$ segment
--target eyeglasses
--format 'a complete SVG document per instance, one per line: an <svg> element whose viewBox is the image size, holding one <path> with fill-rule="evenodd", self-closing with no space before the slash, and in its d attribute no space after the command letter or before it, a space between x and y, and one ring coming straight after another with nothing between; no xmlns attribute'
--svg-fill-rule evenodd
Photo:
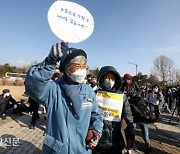
<svg viewBox="0 0 180 154"><path fill-rule="evenodd" d="M81 65L76 63L72 63L71 66L71 68L73 68L77 70L80 69L86 69L87 71L88 68L86 64Z"/></svg>

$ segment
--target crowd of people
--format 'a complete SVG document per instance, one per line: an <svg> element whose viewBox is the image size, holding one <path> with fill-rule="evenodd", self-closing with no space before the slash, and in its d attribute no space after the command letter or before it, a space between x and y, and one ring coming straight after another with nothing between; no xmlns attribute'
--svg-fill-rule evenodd
<svg viewBox="0 0 180 154"><path fill-rule="evenodd" d="M2 120L5 120L6 118L6 111L10 109L11 109L14 114L18 115L22 115L22 112L26 112L32 115L31 120L29 125L29 129L35 129L36 123L36 121L40 118L39 114L39 110L40 106L42 107L42 113L44 114L44 118L46 121L46 110L45 106L41 105L37 102L33 99L32 98L27 96L27 102L25 99L21 99L20 101L15 100L11 94L9 89L4 89L2 92L1 96L0 94L0 115ZM50 81L54 81L58 79L59 78L61 74L59 70L60 69L55 69L54 73L51 78Z"/></svg>
<svg viewBox="0 0 180 154"><path fill-rule="evenodd" d="M12 114L13 113L17 115L22 115L22 112L26 112L31 114L32 116L29 127L30 129L34 129L36 120L39 119L39 112L38 114L39 107L39 103L35 102L32 98L29 97L27 103L24 98L19 101L15 100L11 94L9 89L5 89L2 92L1 96L0 94L0 115L2 120L5 120L6 118L7 112L8 110L12 110Z"/></svg>
<svg viewBox="0 0 180 154"><path fill-rule="evenodd" d="M121 93L125 94L128 101L131 107L130 108L132 113L134 129L137 126L139 126L142 132L142 136L145 143L146 151L146 153L151 153L152 151L149 135L149 131L148 124L151 123L160 121L160 113L164 111L171 113L173 112L173 110L177 109L177 115L180 116L180 109L178 105L179 105L180 101L180 88L177 84L177 87L173 87L167 86L165 90L161 92L159 85L153 85L148 87L146 86L139 87L137 83L138 82L133 81L133 77L128 73L126 73L122 78L123 83L121 83L121 80L114 77L115 81L119 83L120 85L119 89L120 93ZM144 116L140 115L138 115L137 110L139 101L141 103L140 105L142 106L144 102L145 107L142 108L142 113L140 114L144 114ZM101 85L102 87L102 81L99 80L97 81L98 85L98 91L102 90ZM118 147L121 152L123 150L119 147L123 146L124 148L124 144L122 144L123 139L118 136L118 139L121 139L121 146L120 145ZM91 76L90 74L87 75L88 83L91 87L91 82L88 78L88 77L92 77ZM105 144L104 145L103 150L104 150L109 147ZM96 150L101 145L101 141L95 149ZM128 115L128 118L131 118L131 115ZM107 130L104 125L103 129ZM109 72L113 73L113 69ZM113 145L115 143L112 143L113 147L117 147ZM101 69L99 73L98 75L101 74ZM115 142L116 145L120 142ZM110 68L113 66L106 66ZM106 73L108 74L108 72L106 69ZM112 88L110 91L113 92ZM106 67L101 68L103 69L106 68ZM133 138L133 135L130 137ZM115 153L119 153L117 152L112 152ZM112 149L109 151L113 151ZM108 143L108 140L107 142L104 143ZM106 134L108 134L107 131ZM110 134L109 137L111 137ZM122 116L124 119L123 115ZM120 130L119 128L118 131ZM111 152L106 152L109 153Z"/></svg>
<svg viewBox="0 0 180 154"><path fill-rule="evenodd" d="M26 77L25 86L26 93L29 97L29 101L30 105L29 110L33 112L32 119L30 123L30 128L34 128L36 120L39 118L38 112L39 104L43 104L46 115L45 118L47 123L46 128L46 134L43 143L42 153L47 154L53 153L72 154L89 154L91 150L93 154L120 154L125 147L127 149L127 153L131 153L135 138L135 131L136 127L140 127L145 144L146 149L146 153L152 153L148 124L154 122L160 121L160 113L166 110L172 113L176 105L180 103L180 88L167 87L165 91L161 91L160 85L153 85L150 87L139 87L138 83L133 80L133 76L127 72L122 78L119 72L112 66L103 66L95 77L90 74L86 74L87 64L87 55L85 51L81 49L69 48L67 43L62 42L53 45L47 57L40 63L31 67L28 72ZM0 111L2 119L5 119L5 111L11 106L18 103L11 97L9 89L5 89L0 97ZM125 129L121 129L124 121L126 125ZM58 70L56 65L60 63Z"/></svg>

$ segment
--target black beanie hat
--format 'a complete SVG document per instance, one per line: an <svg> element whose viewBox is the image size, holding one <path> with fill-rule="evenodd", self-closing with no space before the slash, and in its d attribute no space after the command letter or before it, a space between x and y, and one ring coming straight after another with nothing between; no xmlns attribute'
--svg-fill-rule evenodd
<svg viewBox="0 0 180 154"><path fill-rule="evenodd" d="M5 89L4 88L3 93L7 93L11 91L9 89Z"/></svg>
<svg viewBox="0 0 180 154"><path fill-rule="evenodd" d="M78 56L84 56L87 60L87 54L81 49L69 48L69 54L67 54L65 58L60 62L60 67L59 68L61 72L65 72L64 71L68 66L71 60Z"/></svg>

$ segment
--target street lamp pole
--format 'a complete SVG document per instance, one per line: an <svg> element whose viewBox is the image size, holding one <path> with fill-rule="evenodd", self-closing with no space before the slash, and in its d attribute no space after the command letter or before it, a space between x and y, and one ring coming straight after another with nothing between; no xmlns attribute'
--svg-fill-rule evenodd
<svg viewBox="0 0 180 154"><path fill-rule="evenodd" d="M137 70L138 64L132 63L133 62L128 62L128 63L136 66L136 78L137 76Z"/></svg>

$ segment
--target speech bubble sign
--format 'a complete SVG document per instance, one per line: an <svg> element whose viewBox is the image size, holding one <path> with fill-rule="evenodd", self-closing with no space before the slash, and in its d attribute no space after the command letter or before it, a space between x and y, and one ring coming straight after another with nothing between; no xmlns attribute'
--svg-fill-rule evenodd
<svg viewBox="0 0 180 154"><path fill-rule="evenodd" d="M67 1L55 1L51 6L49 9L48 14L48 19L49 25L53 33L60 39L67 42L72 43L78 43L83 41L89 37L93 32L94 28L94 21L92 16L88 10L82 6L76 3Z"/></svg>

